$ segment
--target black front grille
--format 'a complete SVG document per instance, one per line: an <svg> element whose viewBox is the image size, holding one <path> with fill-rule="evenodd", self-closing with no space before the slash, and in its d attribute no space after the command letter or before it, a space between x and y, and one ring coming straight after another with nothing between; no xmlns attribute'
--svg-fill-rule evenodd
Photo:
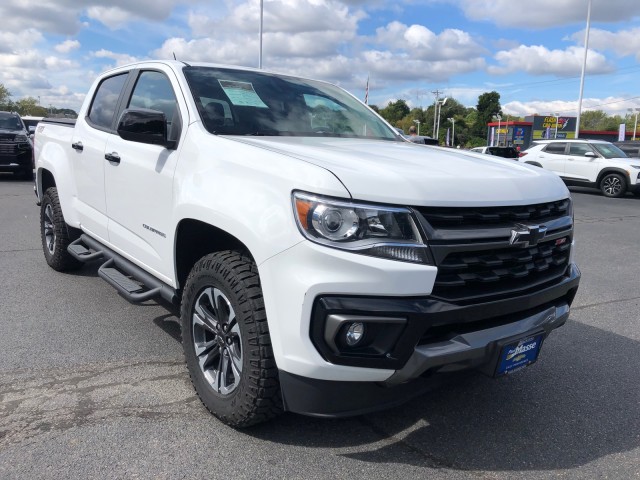
<svg viewBox="0 0 640 480"><path fill-rule="evenodd" d="M15 134L4 133L0 133L0 141L5 142L13 142L15 137Z"/></svg>
<svg viewBox="0 0 640 480"><path fill-rule="evenodd" d="M13 143L4 143L0 142L0 154L10 155L14 155L16 152L17 148L17 144Z"/></svg>
<svg viewBox="0 0 640 480"><path fill-rule="evenodd" d="M438 273L432 294L442 299L455 300L463 298L469 300L480 297L517 292L552 281L563 275L568 265L571 243L571 239L567 236L544 242L528 248L518 248L510 247L478 251L452 252L438 265Z"/></svg>
<svg viewBox="0 0 640 480"><path fill-rule="evenodd" d="M533 205L517 206L485 207L415 207L432 227L436 229L440 228L463 227L470 228L489 225L521 223L541 223L547 220L570 214L571 203L569 199Z"/></svg>
<svg viewBox="0 0 640 480"><path fill-rule="evenodd" d="M459 304L471 304L511 297L560 281L567 271L573 234L571 199L521 206L477 207L414 207L427 238L438 272L432 292L433 296L446 301ZM544 226L545 236L532 245L523 246L523 243L511 238L515 230L522 230L527 226Z"/></svg>

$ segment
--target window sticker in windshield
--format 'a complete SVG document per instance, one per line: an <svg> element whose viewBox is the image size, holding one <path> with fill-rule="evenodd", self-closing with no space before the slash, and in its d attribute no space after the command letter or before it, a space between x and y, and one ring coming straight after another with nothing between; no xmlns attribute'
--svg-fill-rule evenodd
<svg viewBox="0 0 640 480"><path fill-rule="evenodd" d="M266 104L262 101L254 89L252 83L246 82L223 80L218 80L220 85L234 106L246 106L262 108L268 108Z"/></svg>

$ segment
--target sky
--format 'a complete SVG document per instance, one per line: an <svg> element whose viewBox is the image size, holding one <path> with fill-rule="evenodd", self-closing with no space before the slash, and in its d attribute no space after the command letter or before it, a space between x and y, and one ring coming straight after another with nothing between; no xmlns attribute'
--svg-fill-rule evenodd
<svg viewBox="0 0 640 480"><path fill-rule="evenodd" d="M263 69L331 81L363 99L369 78L369 103L384 107L391 101L404 98L411 107L426 107L434 102L434 91L456 99L467 106L475 106L480 93L497 90L505 115L554 114L573 115L577 113L586 24L588 0L538 0L531 2L512 0L263 0ZM260 0L235 1L201 0L2 0L0 7L0 82L11 91L13 101L29 96L39 99L41 105L78 110L93 80L102 71L139 60L152 59L176 59L258 67ZM591 24L582 110L599 109L611 114L627 114L629 108L640 108L640 0L592 0Z"/></svg>

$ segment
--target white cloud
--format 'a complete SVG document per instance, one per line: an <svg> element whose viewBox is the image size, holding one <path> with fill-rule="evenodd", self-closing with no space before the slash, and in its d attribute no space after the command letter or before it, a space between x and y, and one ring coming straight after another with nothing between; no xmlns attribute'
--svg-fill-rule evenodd
<svg viewBox="0 0 640 480"><path fill-rule="evenodd" d="M380 78L391 80L408 80L430 82L442 82L457 74L466 73L482 69L486 66L483 58L460 60L452 60L428 61L410 58L407 54L395 54L389 51L381 51L371 50L363 54L367 70L373 72ZM398 68L401 64L402 68Z"/></svg>
<svg viewBox="0 0 640 480"><path fill-rule="evenodd" d="M536 114L546 115L556 113L568 116L576 116L578 108L578 99L569 101L555 100L547 101L543 100L525 101L527 102L517 101L509 102L503 105L502 109L505 114L516 116L526 116ZM593 110L602 110L606 112L610 115L626 115L628 108L635 104L622 97L608 97L604 98L583 98L582 111Z"/></svg>
<svg viewBox="0 0 640 480"><path fill-rule="evenodd" d="M498 52L494 57L501 65L488 67L488 73L498 75L519 72L535 75L573 76L581 72L584 55L584 48L572 46L564 50L555 49L551 50L541 45L533 46L522 45L513 49ZM611 72L616 68L602 54L589 49L587 60L587 72L594 74Z"/></svg>
<svg viewBox="0 0 640 480"><path fill-rule="evenodd" d="M389 23L386 27L378 28L376 32L376 42L391 49L407 52L410 57L426 60L454 60L475 58L485 53L485 49L481 46L466 32L456 29L447 29L437 35L426 27L422 25L414 25L408 26L397 21Z"/></svg>
<svg viewBox="0 0 640 480"><path fill-rule="evenodd" d="M97 58L106 58L110 59L115 60L116 66L120 66L128 64L133 63L140 60L140 59L130 55L117 53L104 49L98 51L92 52L92 55Z"/></svg>
<svg viewBox="0 0 640 480"><path fill-rule="evenodd" d="M547 28L560 25L579 23L586 23L587 11L587 2L583 0L538 0L534 3L517 3L512 0L457 0L457 2L467 16L473 20L486 20L505 27L520 27L532 29ZM614 22L627 20L640 14L640 2L633 0L609 0L605 1L594 1L592 7L592 22Z"/></svg>
<svg viewBox="0 0 640 480"><path fill-rule="evenodd" d="M43 41L43 36L39 31L32 29L29 29L16 33L4 31L0 32L0 53L15 53L16 51L28 49Z"/></svg>
<svg viewBox="0 0 640 480"><path fill-rule="evenodd" d="M64 53L68 53L79 48L80 48L81 44L78 40L67 40L59 44L54 47L57 52Z"/></svg>
<svg viewBox="0 0 640 480"><path fill-rule="evenodd" d="M74 35L83 27L79 17L84 15L109 27L115 29L132 20L139 20L160 21L166 19L177 5L191 2L188 0L58 0L46 2L35 0L3 0L0 5L0 16L3 20L3 31L16 33L31 28L42 32L66 35Z"/></svg>
<svg viewBox="0 0 640 480"><path fill-rule="evenodd" d="M636 27L628 30L622 30L615 32L599 29L590 29L589 47L599 50L608 50L613 52L620 56L634 56L640 62L640 27ZM573 34L570 38L578 42L583 42L584 36L584 30Z"/></svg>

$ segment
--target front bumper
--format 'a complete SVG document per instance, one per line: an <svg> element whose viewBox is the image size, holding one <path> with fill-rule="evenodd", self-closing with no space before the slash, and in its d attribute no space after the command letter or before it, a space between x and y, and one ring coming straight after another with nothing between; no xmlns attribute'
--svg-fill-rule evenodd
<svg viewBox="0 0 640 480"><path fill-rule="evenodd" d="M33 167L33 163L32 148L18 149L17 153L9 155L10 154L0 154L0 172L12 172L21 171Z"/></svg>
<svg viewBox="0 0 640 480"><path fill-rule="evenodd" d="M518 338L542 333L544 339L554 330L565 323L580 280L580 271L571 263L565 276L557 283L546 288L516 297L467 306L454 305L431 298L385 298L334 296L326 296L318 298L314 312L311 334L314 344L327 360L336 365L366 368L395 369L394 373L383 381L371 382L316 379L293 374L281 369L280 378L285 409L295 412L315 416L342 416L358 414L397 405L428 390L443 373L474 369L493 376L502 346ZM337 353L328 345L323 345L318 320L333 315L344 315L380 318L406 318L404 330L388 353L377 356L373 354L361 356Z"/></svg>

